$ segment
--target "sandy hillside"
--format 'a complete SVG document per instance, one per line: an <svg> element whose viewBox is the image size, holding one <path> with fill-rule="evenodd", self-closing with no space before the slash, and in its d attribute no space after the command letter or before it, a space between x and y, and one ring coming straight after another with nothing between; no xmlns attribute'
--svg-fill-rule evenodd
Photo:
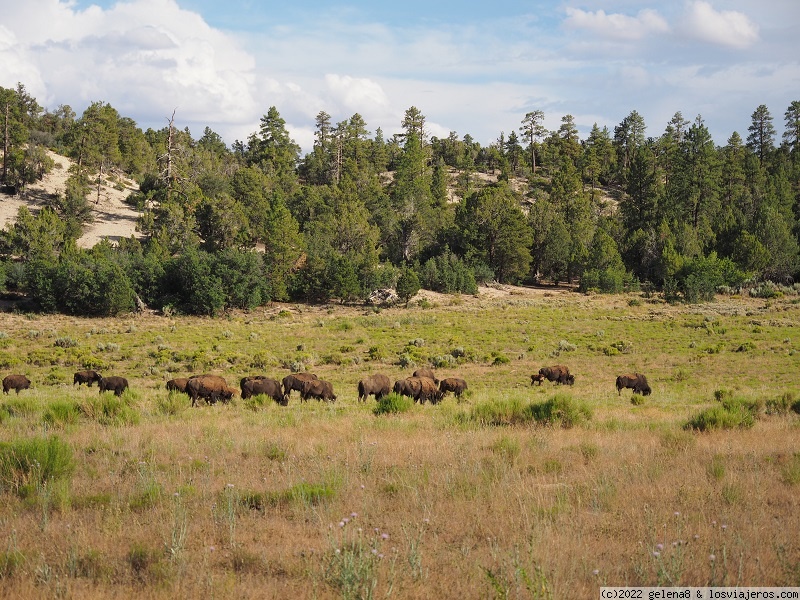
<svg viewBox="0 0 800 600"><path fill-rule="evenodd" d="M139 213L124 202L130 193L138 188L136 183L123 177L116 184L121 190L114 187L115 183L104 178L98 203L96 186L89 197L93 212L93 220L84 228L84 233L78 241L78 245L85 248L91 247L104 238L115 241L123 237L138 236L135 227ZM38 211L48 199L65 190L65 184L72 160L48 151L56 166L40 181L27 187L24 193L16 196L0 196L0 227L6 228L15 221L20 206L26 206L33 212Z"/></svg>

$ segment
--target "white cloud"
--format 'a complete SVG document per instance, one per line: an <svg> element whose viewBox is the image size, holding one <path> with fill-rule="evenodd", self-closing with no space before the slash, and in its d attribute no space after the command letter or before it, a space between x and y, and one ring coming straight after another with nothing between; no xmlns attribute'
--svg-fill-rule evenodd
<svg viewBox="0 0 800 600"><path fill-rule="evenodd" d="M356 78L349 76L343 76L335 74L327 74L324 79L333 98L346 110L366 114L384 113L389 105L389 100L380 84L368 78Z"/></svg>
<svg viewBox="0 0 800 600"><path fill-rule="evenodd" d="M710 3L703 0L696 0L687 5L686 13L680 23L680 30L689 37L714 44L744 49L750 47L759 40L759 27L745 13L734 11L717 11Z"/></svg>
<svg viewBox="0 0 800 600"><path fill-rule="evenodd" d="M0 85L13 85L15 76L43 103L72 104L79 112L91 101L102 100L108 102L122 113L141 120L144 115L164 115L157 127L166 123L166 117L177 107L177 116L182 121L213 123L234 122L252 118L256 104L253 96L255 61L233 38L209 26L200 15L181 9L174 0L136 0L118 3L106 10L93 6L83 11L74 10L72 2L53 0L28 0L5 7L3 18L6 32L0 33ZM7 43L8 30L16 36L11 44Z"/></svg>
<svg viewBox="0 0 800 600"><path fill-rule="evenodd" d="M568 7L566 8L567 17L563 23L567 28L588 30L607 38L626 41L640 40L652 34L669 32L669 26L667 22L657 11L650 9L640 10L636 17L616 13L608 14L601 10L594 12Z"/></svg>

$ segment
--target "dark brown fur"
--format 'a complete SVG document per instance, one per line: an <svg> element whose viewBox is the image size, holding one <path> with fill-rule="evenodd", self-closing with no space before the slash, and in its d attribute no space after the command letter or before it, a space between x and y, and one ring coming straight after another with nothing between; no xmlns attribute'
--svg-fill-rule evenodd
<svg viewBox="0 0 800 600"><path fill-rule="evenodd" d="M462 395L467 388L467 384L465 380L461 378L452 377L450 378L446 378L440 381L439 386L439 391L442 397L448 392L453 392L456 398L460 399Z"/></svg>
<svg viewBox="0 0 800 600"><path fill-rule="evenodd" d="M117 376L112 376L108 377L101 377L99 383L100 393L107 391L113 391L116 396L120 396L128 386L128 382L125 378Z"/></svg>
<svg viewBox="0 0 800 600"><path fill-rule="evenodd" d="M332 385L330 382L318 379L303 381L301 392L301 398L304 402L310 397L329 402L335 402L337 398L333 391Z"/></svg>
<svg viewBox="0 0 800 600"><path fill-rule="evenodd" d="M166 382L166 388L171 391L177 391L181 392L186 393L186 387L188 383L189 379L187 378L176 378L170 380Z"/></svg>
<svg viewBox="0 0 800 600"><path fill-rule="evenodd" d="M358 401L366 401L369 395L374 395L375 399L379 400L384 396L388 394L390 390L390 380L386 375L380 374L373 374L358 381Z"/></svg>
<svg viewBox="0 0 800 600"><path fill-rule="evenodd" d="M198 375L190 378L186 387L186 392L192 400L192 406L196 406L198 398L203 398L208 404L213 404L220 400L227 402L232 398L236 390L228 386L226 381L223 377L215 375Z"/></svg>
<svg viewBox="0 0 800 600"><path fill-rule="evenodd" d="M651 394L651 389L645 376L641 374L635 373L633 374L619 375L616 380L616 388L618 391L618 395L621 395L621 389L626 388L632 389L634 394L639 394L643 396L647 396Z"/></svg>
<svg viewBox="0 0 800 600"><path fill-rule="evenodd" d="M560 384L570 385L574 384L574 375L571 375L568 368L563 365L557 365L550 367L544 367L539 370L539 375L540 375L552 382L554 381Z"/></svg>
<svg viewBox="0 0 800 600"><path fill-rule="evenodd" d="M275 379L264 377L250 379L246 378L241 382L241 395L242 399L246 399L256 395L262 394L270 397L278 403L284 405L288 404L288 400L284 397L280 382Z"/></svg>
<svg viewBox="0 0 800 600"><path fill-rule="evenodd" d="M85 384L90 388L94 382L99 382L102 376L94 370L85 370L74 373L74 378L73 385L78 384L78 385Z"/></svg>
<svg viewBox="0 0 800 600"><path fill-rule="evenodd" d="M25 376L20 374L7 375L3 380L3 392L7 395L10 389L14 389L17 394L19 394L20 390L29 388L31 383L29 379Z"/></svg>
<svg viewBox="0 0 800 600"><path fill-rule="evenodd" d="M282 383L284 394L284 399L288 402L291 391L295 390L301 393L303 381L318 379L315 374L307 373L296 373L294 374L290 374L283 378Z"/></svg>

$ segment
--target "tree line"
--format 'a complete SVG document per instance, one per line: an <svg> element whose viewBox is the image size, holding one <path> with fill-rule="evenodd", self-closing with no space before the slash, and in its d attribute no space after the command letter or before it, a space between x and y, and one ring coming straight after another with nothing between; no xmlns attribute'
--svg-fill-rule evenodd
<svg viewBox="0 0 800 600"><path fill-rule="evenodd" d="M719 287L766 281L790 283L800 268L800 101L791 102L784 115L785 128L780 139L767 106L756 107L744 138L734 131L723 146L716 145L700 115L690 122L678 111L658 136L647 136L644 118L634 110L612 130L595 124L586 138L581 140L572 115L563 116L558 130L547 131L542 110L529 112L494 142L483 147L468 134L430 137L420 109L406 109L399 133L386 138L380 128L372 133L359 113L338 122L323 110L316 116L314 147L303 156L274 105L247 139L228 144L207 126L199 138L175 126L175 114L162 129L143 131L106 102L93 102L79 117L68 105L46 111L20 84L14 89L0 88L0 125L3 138L2 182L5 193L18 193L55 166L45 151L49 148L74 160L66 185L36 215L22 208L15 223L0 232L0 282L7 290L24 292L40 310L103 315L130 311L137 297L151 307L195 314L214 314L227 308L251 308L273 301L364 301L374 289L392 287L405 299L421 287L448 293L475 293L480 283L577 282L581 289L614 292L642 288L663 293L668 300L696 302L711 298ZM137 226L141 236L82 250L76 246L102 182L123 173L140 184L128 200L142 212Z"/></svg>

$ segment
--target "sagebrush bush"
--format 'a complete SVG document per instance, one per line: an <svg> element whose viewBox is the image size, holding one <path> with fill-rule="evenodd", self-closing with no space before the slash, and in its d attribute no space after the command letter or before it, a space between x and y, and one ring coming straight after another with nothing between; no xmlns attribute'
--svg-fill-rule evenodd
<svg viewBox="0 0 800 600"><path fill-rule="evenodd" d="M42 415L42 421L51 427L61 427L74 424L78 422L81 412L79 406L75 401L62 399L63 400L57 400L49 404Z"/></svg>
<svg viewBox="0 0 800 600"><path fill-rule="evenodd" d="M544 425L566 428L571 428L586 422L592 418L592 411L586 404L577 401L570 396L559 394L544 402L532 405L532 411L535 421Z"/></svg>
<svg viewBox="0 0 800 600"><path fill-rule="evenodd" d="M412 409L414 404L411 398L392 392L381 398L377 403L373 411L374 415L391 414L395 414L407 412Z"/></svg>
<svg viewBox="0 0 800 600"><path fill-rule="evenodd" d="M118 426L138 424L140 419L140 415L134 408L129 405L128 399L129 395L127 391L121 396L117 396L109 393L100 394L93 398L89 398L80 404L80 409L83 414L90 419L96 421L102 425Z"/></svg>
<svg viewBox="0 0 800 600"><path fill-rule="evenodd" d="M67 480L75 468L71 446L56 436L45 438L29 438L0 443L0 484L3 490L9 490L26 497L44 484Z"/></svg>
<svg viewBox="0 0 800 600"><path fill-rule="evenodd" d="M691 417L684 428L700 431L708 431L720 429L751 428L755 423L756 417L760 407L758 403L736 398L723 398L720 404L704 410Z"/></svg>

